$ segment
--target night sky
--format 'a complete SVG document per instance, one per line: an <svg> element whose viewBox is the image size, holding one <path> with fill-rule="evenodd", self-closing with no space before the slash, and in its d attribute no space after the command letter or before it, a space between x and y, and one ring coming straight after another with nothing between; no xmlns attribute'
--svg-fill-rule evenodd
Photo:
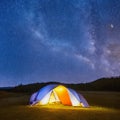
<svg viewBox="0 0 120 120"><path fill-rule="evenodd" d="M97 79L103 77L107 77L116 76L120 75L120 0L0 0L0 87L5 86L15 86L15 85L32 83L41 82L58 81L56 82L74 83L89 82Z"/></svg>

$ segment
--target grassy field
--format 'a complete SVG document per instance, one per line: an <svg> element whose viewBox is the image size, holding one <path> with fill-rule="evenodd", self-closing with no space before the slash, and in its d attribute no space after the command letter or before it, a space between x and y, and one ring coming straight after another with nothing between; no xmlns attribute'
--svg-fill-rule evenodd
<svg viewBox="0 0 120 120"><path fill-rule="evenodd" d="M19 93L18 94L14 93L0 92L0 120L103 120L120 120L120 93L112 92L81 92L87 100L90 105L90 108L73 107L60 105L56 105L38 106L29 106L28 104L30 95Z"/></svg>

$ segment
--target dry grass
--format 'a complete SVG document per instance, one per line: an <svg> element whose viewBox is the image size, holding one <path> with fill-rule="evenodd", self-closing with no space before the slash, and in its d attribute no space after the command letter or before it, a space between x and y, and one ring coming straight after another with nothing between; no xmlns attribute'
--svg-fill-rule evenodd
<svg viewBox="0 0 120 120"><path fill-rule="evenodd" d="M0 93L0 120L103 120L101 119L108 120L120 120L120 93L115 93L97 92L82 92L82 93L87 99L90 105L91 105L90 108L73 107L60 105L55 105L37 106L30 106L28 105L29 99L30 96L25 94L19 94L3 93L5 94Z"/></svg>
<svg viewBox="0 0 120 120"><path fill-rule="evenodd" d="M93 91L95 92L91 92L87 91L89 92L79 92L83 94L86 99L87 99L88 103L90 103L91 106L95 106L104 107L111 108L120 109L120 92L97 92Z"/></svg>

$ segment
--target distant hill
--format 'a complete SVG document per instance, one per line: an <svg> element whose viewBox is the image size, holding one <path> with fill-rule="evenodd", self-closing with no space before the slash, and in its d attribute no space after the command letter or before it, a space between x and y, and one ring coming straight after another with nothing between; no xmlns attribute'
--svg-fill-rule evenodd
<svg viewBox="0 0 120 120"><path fill-rule="evenodd" d="M44 86L50 84L61 84L67 86L65 87L69 87L72 88L76 90L91 91L120 91L120 77L113 77L111 78L102 78L95 81L89 83L73 84L67 84L56 82L41 83L37 83L25 85L22 85L22 84L13 88L9 89L5 89L5 90L15 92L23 92L32 93L38 90Z"/></svg>
<svg viewBox="0 0 120 120"><path fill-rule="evenodd" d="M80 85L81 89L86 90L102 91L120 91L120 77L115 77L117 78L111 77L113 78L102 78L95 81L89 83L83 84Z"/></svg>
<svg viewBox="0 0 120 120"><path fill-rule="evenodd" d="M0 90L8 90L14 88L12 87L0 87Z"/></svg>

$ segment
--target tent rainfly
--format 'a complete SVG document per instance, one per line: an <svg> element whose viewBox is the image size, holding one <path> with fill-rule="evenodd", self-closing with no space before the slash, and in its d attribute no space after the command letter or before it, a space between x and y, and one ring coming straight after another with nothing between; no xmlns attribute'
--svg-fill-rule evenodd
<svg viewBox="0 0 120 120"><path fill-rule="evenodd" d="M32 94L31 98L30 99L30 105L44 105L49 104L60 103L64 105L72 106L76 106L89 107L89 105L85 99L81 94L79 94L74 90L70 88L66 88L66 87L62 85L61 85L52 84L48 85L42 88L36 92Z"/></svg>

